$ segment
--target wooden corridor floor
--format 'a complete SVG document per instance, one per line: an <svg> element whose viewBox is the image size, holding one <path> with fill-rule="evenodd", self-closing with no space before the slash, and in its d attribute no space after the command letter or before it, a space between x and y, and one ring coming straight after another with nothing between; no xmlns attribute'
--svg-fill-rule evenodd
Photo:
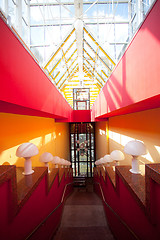
<svg viewBox="0 0 160 240"><path fill-rule="evenodd" d="M107 224L103 207L102 202L99 198L93 191L91 185L89 189L85 188L75 188L73 193L67 200L64 207L61 224L54 237L53 236L53 240L115 240Z"/></svg>

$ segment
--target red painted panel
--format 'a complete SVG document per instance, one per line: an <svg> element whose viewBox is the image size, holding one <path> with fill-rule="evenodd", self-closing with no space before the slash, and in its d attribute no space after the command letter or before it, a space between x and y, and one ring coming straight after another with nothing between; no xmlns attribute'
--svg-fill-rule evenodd
<svg viewBox="0 0 160 240"><path fill-rule="evenodd" d="M26 239L27 236L47 217L49 213L59 205L62 198L63 191L65 186L67 182L71 182L72 178L66 180L64 174L61 181L59 185L59 179L58 175L57 175L51 188L48 194L47 192L46 185L47 176L43 177L43 178L32 194L28 200L21 209L19 213L10 221L9 215L10 215L9 209L8 207L13 203L9 203L9 197L12 190L11 185L9 180L1 185L0 186L0 191L1 201L0 208L1 212L0 223L0 239L10 239L17 240ZM33 235L31 239L48 239L55 230L58 225L59 225L62 213L63 207L63 203L62 206L56 210L47 220L47 222L40 227L37 232ZM71 186L65 195L70 194L72 190Z"/></svg>
<svg viewBox="0 0 160 240"><path fill-rule="evenodd" d="M132 109L132 112L144 110L160 106L159 100L160 96L160 86L159 82L160 76L159 66L160 58L160 27L159 29L160 16L159 12L160 6L160 1L157 1L148 15L137 33L128 47L128 48L116 67L105 86L103 88L95 102L92 108L92 121L96 117L107 117L126 113L131 112L130 105ZM143 103L137 108L137 103Z"/></svg>
<svg viewBox="0 0 160 240"><path fill-rule="evenodd" d="M90 110L73 110L72 115L71 123L72 122L91 122L91 114Z"/></svg>
<svg viewBox="0 0 160 240"><path fill-rule="evenodd" d="M151 200L153 201L151 205L157 205L153 208L157 210L153 212L152 217L156 219L157 226L152 224L148 217L133 197L132 195L121 179L121 178L117 176L117 186L115 189L107 175L105 182L102 176L100 176L98 181L95 177L94 180L95 181L99 182L102 188L105 200L111 207L118 215L136 235L138 239L142 239L148 240L152 239L159 240L159 222L160 215L159 217L160 211L159 203L160 197L160 186L153 181L154 187L154 191L153 189L152 194ZM113 233L116 237L117 240L126 239L134 239L129 231L113 213L104 203L104 207L110 228L112 229ZM99 186L95 182L95 191L100 194Z"/></svg>
<svg viewBox="0 0 160 240"><path fill-rule="evenodd" d="M54 85L51 82L43 71L28 52L23 46L10 29L0 17L0 19L0 70L0 77L1 81L0 94L0 99L1 101L18 105L44 113L48 114L52 114L55 116L59 116L59 118L70 118L72 110L70 106Z"/></svg>

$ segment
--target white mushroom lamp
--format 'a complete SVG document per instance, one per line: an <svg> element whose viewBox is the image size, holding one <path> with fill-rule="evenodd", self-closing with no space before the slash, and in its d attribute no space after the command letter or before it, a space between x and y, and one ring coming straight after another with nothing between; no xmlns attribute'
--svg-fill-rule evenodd
<svg viewBox="0 0 160 240"><path fill-rule="evenodd" d="M48 173L50 173L49 166L49 164L47 164L53 160L53 155L51 154L52 153L46 152L42 154L41 153L40 160L39 158L40 162L43 162L48 169Z"/></svg>
<svg viewBox="0 0 160 240"><path fill-rule="evenodd" d="M103 162L104 162L106 166L110 166L110 162L113 162L113 160L109 154L106 154L103 158Z"/></svg>
<svg viewBox="0 0 160 240"><path fill-rule="evenodd" d="M24 143L20 145L17 149L16 154L17 157L23 157L25 159L24 166L24 170L23 174L25 175L29 175L33 173L34 171L33 169L32 171L32 166L31 157L37 155L39 152L38 148L37 147L37 146L32 143L26 142L28 143Z"/></svg>
<svg viewBox="0 0 160 240"><path fill-rule="evenodd" d="M65 159L61 158L63 159L60 159L60 164L63 169L64 167L66 163L65 164Z"/></svg>
<svg viewBox="0 0 160 240"><path fill-rule="evenodd" d="M143 155L145 155L147 152L146 146L143 144L145 143L135 140L131 141L130 141L125 145L124 150L124 152L130 155L132 155L133 159L132 157L132 169L130 169L130 173L131 172L135 174L139 174L140 173L138 161L138 156Z"/></svg>
<svg viewBox="0 0 160 240"><path fill-rule="evenodd" d="M119 150L115 150L111 152L110 157L117 162L116 163L115 165L118 166L119 165L119 161L125 160L123 159L125 158L123 153Z"/></svg>
<svg viewBox="0 0 160 240"><path fill-rule="evenodd" d="M96 161L95 162L96 167L99 167L101 163L101 160L99 159Z"/></svg>
<svg viewBox="0 0 160 240"><path fill-rule="evenodd" d="M96 166L98 166L98 161L100 160L96 160L95 163Z"/></svg>
<svg viewBox="0 0 160 240"><path fill-rule="evenodd" d="M68 165L68 161L67 160L63 160L66 162L64 164L65 166L66 169Z"/></svg>
<svg viewBox="0 0 160 240"><path fill-rule="evenodd" d="M55 168L58 168L58 164L60 164L60 160L61 161L59 157L58 156L54 156L52 162L54 165L55 163Z"/></svg>
<svg viewBox="0 0 160 240"><path fill-rule="evenodd" d="M70 163L67 159L66 162L66 168L69 168Z"/></svg>
<svg viewBox="0 0 160 240"><path fill-rule="evenodd" d="M103 166L104 163L103 158L103 157L98 160L99 165Z"/></svg>

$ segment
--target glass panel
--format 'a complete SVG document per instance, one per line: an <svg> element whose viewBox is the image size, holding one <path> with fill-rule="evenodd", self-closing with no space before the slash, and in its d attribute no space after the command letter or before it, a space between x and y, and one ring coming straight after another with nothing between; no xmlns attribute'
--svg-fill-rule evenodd
<svg viewBox="0 0 160 240"><path fill-rule="evenodd" d="M91 150L91 161L94 161L94 150Z"/></svg>
<svg viewBox="0 0 160 240"><path fill-rule="evenodd" d="M88 165L88 177L91 177L90 164L89 162Z"/></svg>
<svg viewBox="0 0 160 240"><path fill-rule="evenodd" d="M43 11L42 7L38 6L32 6L30 9L30 16L31 24L43 24L43 16L42 15Z"/></svg>
<svg viewBox="0 0 160 240"><path fill-rule="evenodd" d="M25 1L26 0L23 0L22 3L22 16L25 20L25 21L27 24L28 25L29 21L28 23L29 18L28 13L28 7Z"/></svg>
<svg viewBox="0 0 160 240"><path fill-rule="evenodd" d="M74 150L71 150L71 162L74 162L75 161Z"/></svg>
<svg viewBox="0 0 160 240"><path fill-rule="evenodd" d="M43 59L43 48L41 47L31 47L31 50L32 52L40 63L42 63Z"/></svg>
<svg viewBox="0 0 160 240"><path fill-rule="evenodd" d="M11 18L11 22L14 26L16 22L16 5L12 2L14 1L10 0L8 2L8 14Z"/></svg>
<svg viewBox="0 0 160 240"><path fill-rule="evenodd" d="M87 175L87 163L83 162L81 162L80 165L80 176L82 176L86 177Z"/></svg>
<svg viewBox="0 0 160 240"><path fill-rule="evenodd" d="M5 9L5 0L1 0L0 3L0 7L4 13Z"/></svg>
<svg viewBox="0 0 160 240"><path fill-rule="evenodd" d="M86 110L86 101L82 101L84 102L80 101L82 102L77 101L77 110Z"/></svg>
<svg viewBox="0 0 160 240"><path fill-rule="evenodd" d="M87 161L87 158L86 154L84 150L80 150L79 162L80 161Z"/></svg>
<svg viewBox="0 0 160 240"><path fill-rule="evenodd" d="M71 149L74 149L74 134L71 134Z"/></svg>
<svg viewBox="0 0 160 240"><path fill-rule="evenodd" d="M95 134L91 133L91 149L94 149L94 135Z"/></svg>
<svg viewBox="0 0 160 240"><path fill-rule="evenodd" d="M23 18L22 20L22 33L23 39L28 45L29 43L29 37L28 39L29 33L29 28L26 24Z"/></svg>
<svg viewBox="0 0 160 240"><path fill-rule="evenodd" d="M78 176L78 163L76 163L75 167L76 165L76 169L75 176Z"/></svg>
<svg viewBox="0 0 160 240"><path fill-rule="evenodd" d="M42 27L35 27L37 28L33 27L31 29L31 44L34 44L39 45L44 43L44 28Z"/></svg>
<svg viewBox="0 0 160 240"><path fill-rule="evenodd" d="M94 165L94 124L90 123L75 123L77 124L72 124L70 125L71 137L71 159L73 163L76 168L76 172L74 169L74 171L75 176L92 176L92 168ZM91 146L90 145L90 139L91 137L92 146L92 150L90 150ZM86 132L93 132L92 134L88 133ZM75 152L76 154L76 160L75 157ZM75 140L75 144L74 146L74 142ZM75 146L75 150L74 148Z"/></svg>
<svg viewBox="0 0 160 240"><path fill-rule="evenodd" d="M76 176L74 177L78 176L78 163L74 163L72 166L73 170L73 176Z"/></svg>
<svg viewBox="0 0 160 240"><path fill-rule="evenodd" d="M90 149L90 134L88 132L87 136L88 146Z"/></svg>

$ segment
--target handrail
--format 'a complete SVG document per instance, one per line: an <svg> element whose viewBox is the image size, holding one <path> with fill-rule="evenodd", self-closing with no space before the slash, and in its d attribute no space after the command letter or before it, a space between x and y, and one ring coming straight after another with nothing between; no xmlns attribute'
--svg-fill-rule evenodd
<svg viewBox="0 0 160 240"><path fill-rule="evenodd" d="M99 182L94 182L94 183L98 184L100 188L103 201L106 205L111 211L118 219L119 221L120 219L120 221L134 237L135 239L139 240L138 236L135 234L127 224L127 223L122 220L122 219L112 208L105 200L104 194L101 186Z"/></svg>
<svg viewBox="0 0 160 240"><path fill-rule="evenodd" d="M73 182L71 183L66 184L63 192L61 201L48 215L41 223L36 226L38 227L35 227L33 231L29 234L27 238L24 239L27 240L28 240L47 220L61 205L63 203L66 190L66 189L69 185L73 184ZM134 237L136 240L140 240L139 239L137 236L131 229L121 218L111 207L106 201L104 195L102 188L100 184L101 183L95 182L94 183L98 184L100 188L103 201L106 205L111 211L129 231Z"/></svg>
<svg viewBox="0 0 160 240"><path fill-rule="evenodd" d="M64 198L67 186L71 185L72 183L73 185L73 182L71 183L66 184L63 192L61 201L48 215L42 222L37 225L37 227L35 227L33 231L27 236L28 237L24 239L26 240L30 239L30 237L42 226L53 213L60 207L64 200Z"/></svg>

